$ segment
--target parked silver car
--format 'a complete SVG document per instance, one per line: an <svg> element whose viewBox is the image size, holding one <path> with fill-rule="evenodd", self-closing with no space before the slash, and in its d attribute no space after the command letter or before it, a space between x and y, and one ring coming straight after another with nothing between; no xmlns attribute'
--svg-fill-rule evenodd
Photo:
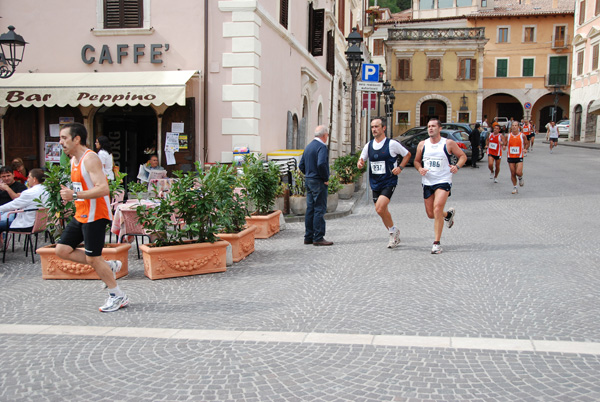
<svg viewBox="0 0 600 402"><path fill-rule="evenodd" d="M570 120L560 120L556 125L557 128L559 133L559 136L569 136Z"/></svg>

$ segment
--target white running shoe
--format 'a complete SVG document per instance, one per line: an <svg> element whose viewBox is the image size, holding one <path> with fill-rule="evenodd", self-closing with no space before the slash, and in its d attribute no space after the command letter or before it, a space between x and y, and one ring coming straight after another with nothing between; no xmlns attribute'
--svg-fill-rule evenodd
<svg viewBox="0 0 600 402"><path fill-rule="evenodd" d="M518 190L516 186L513 188L512 194L517 194L518 192Z"/></svg>
<svg viewBox="0 0 600 402"><path fill-rule="evenodd" d="M121 308L127 307L129 303L128 297L125 295L121 296L117 296L113 294L109 294L109 296L104 305L99 308L99 312L112 312L116 311Z"/></svg>
<svg viewBox="0 0 600 402"><path fill-rule="evenodd" d="M497 178L494 178L494 183L498 183L498 182Z"/></svg>
<svg viewBox="0 0 600 402"><path fill-rule="evenodd" d="M494 172L490 172L490 179L494 179Z"/></svg>
<svg viewBox="0 0 600 402"><path fill-rule="evenodd" d="M452 227L454 223L454 219L455 215L456 212L454 208L449 208L447 211L448 216L445 219L448 229Z"/></svg>
<svg viewBox="0 0 600 402"><path fill-rule="evenodd" d="M442 251L441 245L439 244L433 244L431 252L431 254L440 254Z"/></svg>
<svg viewBox="0 0 600 402"><path fill-rule="evenodd" d="M521 176L522 177L518 177L519 186L522 187L524 186L524 178Z"/></svg>
<svg viewBox="0 0 600 402"><path fill-rule="evenodd" d="M391 236L390 237L387 248L394 248L398 246L400 242L400 232L398 228L396 228L394 232L389 234Z"/></svg>

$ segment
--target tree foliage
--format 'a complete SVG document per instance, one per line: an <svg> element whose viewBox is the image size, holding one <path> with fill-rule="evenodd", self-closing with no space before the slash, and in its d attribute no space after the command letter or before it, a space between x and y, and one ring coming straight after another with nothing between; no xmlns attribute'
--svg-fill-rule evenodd
<svg viewBox="0 0 600 402"><path fill-rule="evenodd" d="M379 7L391 9L390 10L391 13L396 13L408 9L412 7L412 0L377 0L377 4ZM376 0L370 0L370 6L374 6Z"/></svg>

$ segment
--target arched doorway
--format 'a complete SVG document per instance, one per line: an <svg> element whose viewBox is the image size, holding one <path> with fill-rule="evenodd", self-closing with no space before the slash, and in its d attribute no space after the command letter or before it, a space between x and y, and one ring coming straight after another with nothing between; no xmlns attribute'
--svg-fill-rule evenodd
<svg viewBox="0 0 600 402"><path fill-rule="evenodd" d="M581 134L582 112L582 106L580 105L576 105L575 110L574 108L573 118L571 123L573 127L573 141L580 141Z"/></svg>
<svg viewBox="0 0 600 402"><path fill-rule="evenodd" d="M447 107L446 103L440 100L435 99L433 100L427 100L421 104L420 115L420 126L426 126L428 121L433 118L437 118L443 123L447 122L446 116L447 114Z"/></svg>
<svg viewBox="0 0 600 402"><path fill-rule="evenodd" d="M587 109L586 129L585 127L584 141L595 142L596 135L597 119L598 116L595 114L589 112L593 102L589 102Z"/></svg>
<svg viewBox="0 0 600 402"><path fill-rule="evenodd" d="M542 128L546 132L545 126L551 121L553 116L554 106L546 106L540 109L540 122L538 128L541 132ZM562 120L563 116L563 110L559 105L556 110L556 122Z"/></svg>
<svg viewBox="0 0 600 402"><path fill-rule="evenodd" d="M139 170L139 165L146 162L151 154L157 154L157 117L153 108L140 106L110 107L102 106L94 116L94 139L103 134L111 140L115 165L120 167L121 172L127 173L125 182L135 181ZM164 159L162 165L166 165Z"/></svg>

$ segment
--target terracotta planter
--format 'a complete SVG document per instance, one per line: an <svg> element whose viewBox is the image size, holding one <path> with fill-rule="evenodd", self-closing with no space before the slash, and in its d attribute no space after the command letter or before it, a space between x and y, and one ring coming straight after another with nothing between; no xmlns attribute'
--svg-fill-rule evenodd
<svg viewBox="0 0 600 402"><path fill-rule="evenodd" d="M255 248L255 239L254 234L257 228L254 225L238 233L224 233L216 235L221 239L231 244L232 248L233 262L238 262L254 252Z"/></svg>
<svg viewBox="0 0 600 402"><path fill-rule="evenodd" d="M304 196L291 196L290 199L290 209L293 214L298 215L305 215L307 207L306 201L306 197Z"/></svg>
<svg viewBox="0 0 600 402"><path fill-rule="evenodd" d="M268 238L279 232L280 228L279 219L281 212L280 210L276 210L268 215L252 215L245 218L249 226L254 226L258 227L254 235L255 238L262 239Z"/></svg>
<svg viewBox="0 0 600 402"><path fill-rule="evenodd" d="M342 184L343 188L338 191L339 199L350 199L352 196L354 192L355 188L355 184L354 183L351 183L347 184Z"/></svg>
<svg viewBox="0 0 600 402"><path fill-rule="evenodd" d="M146 276L152 280L159 279L194 275L210 273L222 272L226 271L226 249L229 244L225 241L218 241L214 243L193 243L173 246L153 247L147 244L140 245L140 250L142 250L144 265L144 272Z"/></svg>
<svg viewBox="0 0 600 402"><path fill-rule="evenodd" d="M336 194L328 194L327 201L327 208L326 212L329 213L334 212L337 208L339 201L339 197L338 193L334 193Z"/></svg>
<svg viewBox="0 0 600 402"><path fill-rule="evenodd" d="M42 274L42 279L100 279L96 272L90 265L77 263L59 258L55 254L55 245L48 245L35 250L41 258ZM117 274L118 279L128 274L128 253L132 244L122 243L120 244L108 244L103 248L102 255L105 260L120 260L122 263L122 268Z"/></svg>

